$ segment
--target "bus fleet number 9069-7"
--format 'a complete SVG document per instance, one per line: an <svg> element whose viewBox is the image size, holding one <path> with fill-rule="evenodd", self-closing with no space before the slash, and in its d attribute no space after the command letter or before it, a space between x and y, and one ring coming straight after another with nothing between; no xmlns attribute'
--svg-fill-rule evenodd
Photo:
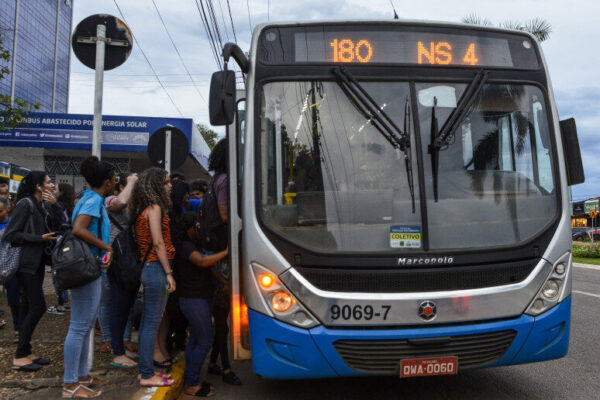
<svg viewBox="0 0 600 400"><path fill-rule="evenodd" d="M364 320L368 321L374 319L380 318L385 321L387 318L392 306L388 305L375 306L369 305L356 305L352 306L348 305L332 305L330 308L330 316L331 320L355 320L357 321Z"/></svg>

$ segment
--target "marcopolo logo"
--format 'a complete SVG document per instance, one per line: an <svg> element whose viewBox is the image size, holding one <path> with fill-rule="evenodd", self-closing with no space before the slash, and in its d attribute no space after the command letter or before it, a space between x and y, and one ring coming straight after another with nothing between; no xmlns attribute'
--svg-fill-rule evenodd
<svg viewBox="0 0 600 400"><path fill-rule="evenodd" d="M434 302L430 301L424 301L419 305L418 312L418 316L424 320L428 321L434 319L437 314L437 308Z"/></svg>
<svg viewBox="0 0 600 400"><path fill-rule="evenodd" d="M418 258L398 258L397 265L422 265L443 264L450 264L454 263L453 257L449 257L445 256L446 257L440 257Z"/></svg>

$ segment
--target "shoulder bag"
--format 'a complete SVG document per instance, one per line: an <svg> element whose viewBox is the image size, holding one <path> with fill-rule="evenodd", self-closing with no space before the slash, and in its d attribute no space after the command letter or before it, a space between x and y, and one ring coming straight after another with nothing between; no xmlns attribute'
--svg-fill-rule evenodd
<svg viewBox="0 0 600 400"><path fill-rule="evenodd" d="M10 280L16 273L19 267L22 249L22 247L14 246L7 240L0 240L0 284L3 284ZM34 232L33 221L34 206L30 198L25 198L24 201L28 201L30 205L31 215L29 219L28 225L30 232Z"/></svg>

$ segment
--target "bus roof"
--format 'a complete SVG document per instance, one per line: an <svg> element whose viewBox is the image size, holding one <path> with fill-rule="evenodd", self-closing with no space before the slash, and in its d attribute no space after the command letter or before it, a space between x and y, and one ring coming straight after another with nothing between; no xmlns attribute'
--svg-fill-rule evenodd
<svg viewBox="0 0 600 400"><path fill-rule="evenodd" d="M537 37L527 31L490 26L486 26L459 22L442 21L434 20L400 19L380 20L370 19L340 20L328 20L285 21L261 23L255 26L252 34L258 36L262 30L271 27L292 26L329 25L344 25L348 24L365 25L391 25L426 26L433 27L463 29L502 33L515 34L526 36L539 44Z"/></svg>

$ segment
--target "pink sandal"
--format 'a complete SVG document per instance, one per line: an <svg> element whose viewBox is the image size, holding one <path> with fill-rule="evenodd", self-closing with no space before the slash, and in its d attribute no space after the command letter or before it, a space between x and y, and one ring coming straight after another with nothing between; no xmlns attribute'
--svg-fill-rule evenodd
<svg viewBox="0 0 600 400"><path fill-rule="evenodd" d="M162 379L162 383L156 384L139 384L143 387L169 387L174 385L176 380L164 378Z"/></svg>
<svg viewBox="0 0 600 400"><path fill-rule="evenodd" d="M157 376L163 378L169 379L173 379L173 376L171 374L160 372L156 373L155 372L155 376ZM137 379L139 380L141 379L141 375L139 374L138 373Z"/></svg>

